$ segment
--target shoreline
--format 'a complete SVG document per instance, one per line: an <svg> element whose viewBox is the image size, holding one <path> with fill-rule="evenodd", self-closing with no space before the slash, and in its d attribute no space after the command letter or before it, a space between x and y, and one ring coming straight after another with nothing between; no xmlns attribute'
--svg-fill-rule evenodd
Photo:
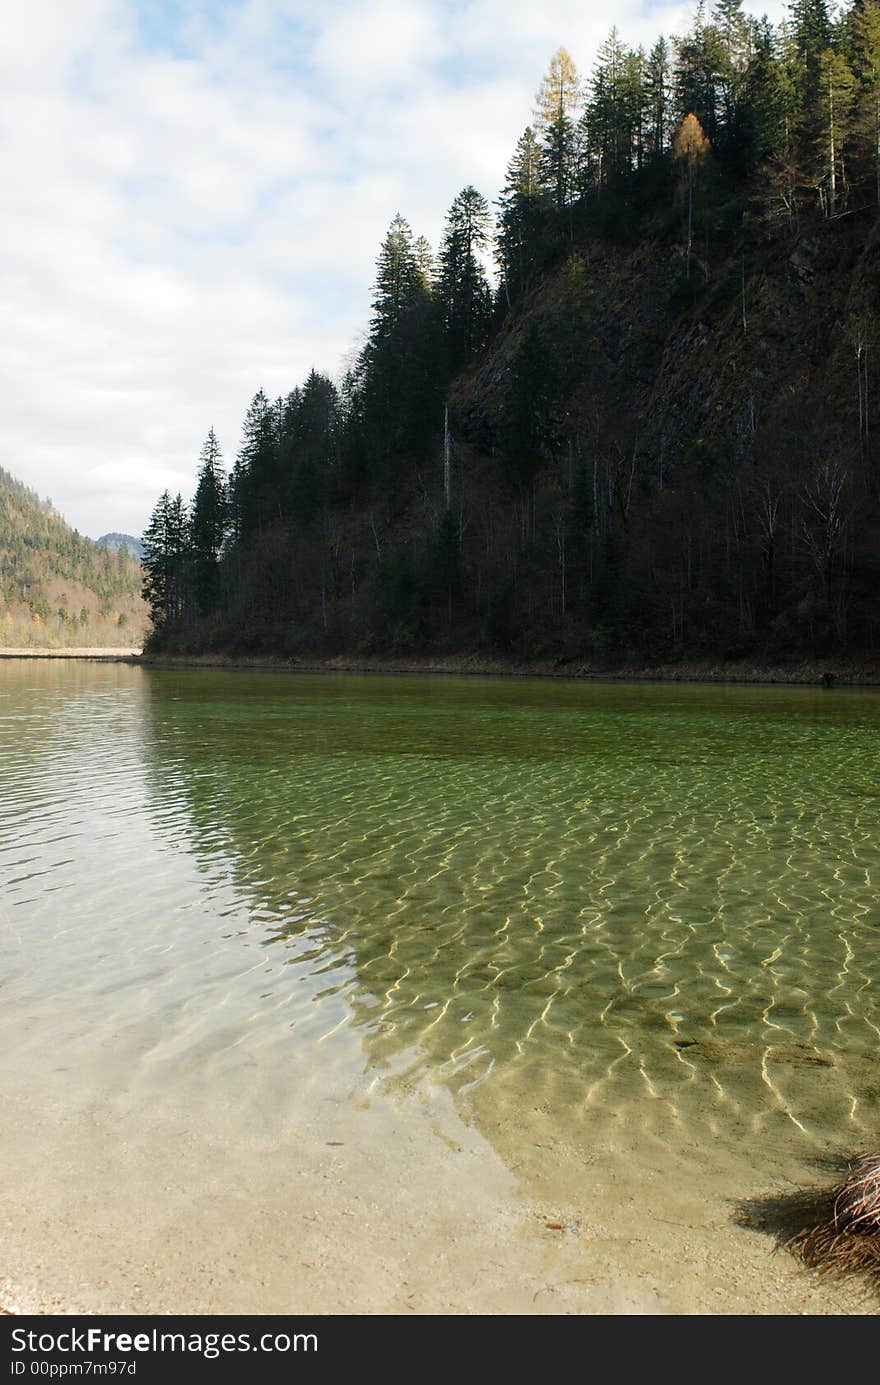
<svg viewBox="0 0 880 1385"><path fill-rule="evenodd" d="M9 659L73 659L112 662L138 662L142 657L142 651L132 647L110 647L90 646L79 648L43 648L38 646L30 647L0 647L0 660Z"/></svg>
<svg viewBox="0 0 880 1385"><path fill-rule="evenodd" d="M676 663L599 664L588 660L508 659L469 653L409 657L337 655L307 658L287 658L278 655L176 654L147 654L133 647L90 647L74 648L0 647L0 660L78 660L125 663L149 668L323 674L531 679L584 682L647 682L728 685L828 686L837 688L880 687L880 654L855 660L807 660L794 664L776 664L742 660L732 661L693 660Z"/></svg>
<svg viewBox="0 0 880 1385"><path fill-rule="evenodd" d="M765 685L859 687L880 687L880 656L854 661L806 661L790 665L761 664L748 661L691 661L675 664L599 665L586 660L508 660L468 654L401 658L341 655L307 659L290 659L269 655L242 656L214 654L198 655L142 654L133 661L145 667L164 669L210 669L325 674L332 673L362 675L480 677L612 682L655 682L724 685Z"/></svg>

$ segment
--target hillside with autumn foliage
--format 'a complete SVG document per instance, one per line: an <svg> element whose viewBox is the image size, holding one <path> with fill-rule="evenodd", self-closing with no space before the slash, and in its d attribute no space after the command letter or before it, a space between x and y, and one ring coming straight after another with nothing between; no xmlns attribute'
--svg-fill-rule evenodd
<svg viewBox="0 0 880 1385"><path fill-rule="evenodd" d="M339 383L317 372L278 401L255 394L229 474L213 432L203 449L193 500L163 495L144 538L154 650L392 655L480 652L555 662L708 657L788 660L869 654L880 637L880 477L877 352L880 311L880 3L858 0L835 13L821 0L794 0L780 29L745 15L738 0L700 7L691 32L633 51L613 30L585 79L564 48L553 55L494 213L471 185L454 200L437 253L397 214L379 251L370 334L353 370Z"/></svg>
<svg viewBox="0 0 880 1385"><path fill-rule="evenodd" d="M95 543L71 528L50 504L0 468L0 645L16 648L140 647L146 626L146 610L140 593L141 567L125 549L118 552Z"/></svg>

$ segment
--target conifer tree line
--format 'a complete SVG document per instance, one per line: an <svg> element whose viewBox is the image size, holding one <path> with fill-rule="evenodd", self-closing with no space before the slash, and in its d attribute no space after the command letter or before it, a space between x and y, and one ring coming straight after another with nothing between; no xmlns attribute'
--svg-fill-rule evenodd
<svg viewBox="0 0 880 1385"><path fill-rule="evenodd" d="M315 370L284 398L255 393L228 468L212 429L202 449L193 500L162 495L144 536L144 593L151 607L154 647L403 647L459 638L495 647L509 646L514 628L552 627L582 641L598 630L604 642L652 640L652 621L677 648L725 624L744 646L778 627L789 609L823 611L790 638L846 641L855 637L846 612L859 545L852 529L859 485L871 498L873 311L868 299L851 310L847 326L858 383L858 439L831 457L813 437L810 475L746 476L745 465L759 466L761 405L752 400L713 458L695 420L678 412L646 441L605 418L602 399L584 402L595 342L587 339L584 308L598 288L590 268L591 246L673 246L678 280L664 310L688 316L713 289L712 262L738 263L736 320L744 338L757 319L746 281L770 242L790 247L819 232L850 246L880 211L880 0L855 0L836 11L824 0L791 0L781 27L743 12L742 0L701 1L689 32L632 49L613 27L586 76L563 47L554 54L537 93L532 118L515 145L496 208L469 184L452 201L437 252L397 213L379 249L367 340L351 370L337 383ZM462 403L461 380L481 382L502 401L492 411ZM709 534L723 510L727 557L719 565ZM451 400L457 483L450 500L448 419ZM502 381L492 350L508 334ZM698 472L704 495L698 513L688 488ZM647 590L662 592L655 615L645 615Z"/></svg>

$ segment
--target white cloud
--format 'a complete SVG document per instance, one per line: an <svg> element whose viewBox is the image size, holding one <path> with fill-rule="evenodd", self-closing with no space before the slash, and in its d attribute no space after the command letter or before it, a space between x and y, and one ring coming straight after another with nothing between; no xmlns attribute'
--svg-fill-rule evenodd
<svg viewBox="0 0 880 1385"><path fill-rule="evenodd" d="M212 424L231 460L242 415L255 389L284 393L314 366L334 373L367 321L374 260L389 220L398 209L436 244L451 198L469 181L493 199L551 53L563 42L584 71L613 22L630 44L685 28L692 7L634 0L589 7L575 0L327 0L318 7L298 0L202 0L183 7L182 27L172 33L160 25L161 6L142 0L34 0L0 7L0 77L5 95L0 137L5 202L0 220L0 369L5 401L0 464L46 495L83 531L141 530L162 488L190 490L199 447Z"/></svg>

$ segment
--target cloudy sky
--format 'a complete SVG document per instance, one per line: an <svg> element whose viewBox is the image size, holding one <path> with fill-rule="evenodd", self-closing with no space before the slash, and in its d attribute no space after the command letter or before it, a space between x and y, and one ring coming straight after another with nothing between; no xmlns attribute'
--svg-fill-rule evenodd
<svg viewBox="0 0 880 1385"><path fill-rule="evenodd" d="M448 204L469 181L493 200L551 54L563 43L584 72L613 22L631 45L685 29L694 6L638 0L315 0L3 0L0 4L0 163L4 193L0 222L0 371L3 401L0 464L52 502L83 533L140 532L161 489L190 493L200 445L213 424L229 462L235 456L244 409L257 388L284 394L314 366L336 377L368 321L375 256L389 222L398 210L436 246ZM783 0L748 7L779 19Z"/></svg>

